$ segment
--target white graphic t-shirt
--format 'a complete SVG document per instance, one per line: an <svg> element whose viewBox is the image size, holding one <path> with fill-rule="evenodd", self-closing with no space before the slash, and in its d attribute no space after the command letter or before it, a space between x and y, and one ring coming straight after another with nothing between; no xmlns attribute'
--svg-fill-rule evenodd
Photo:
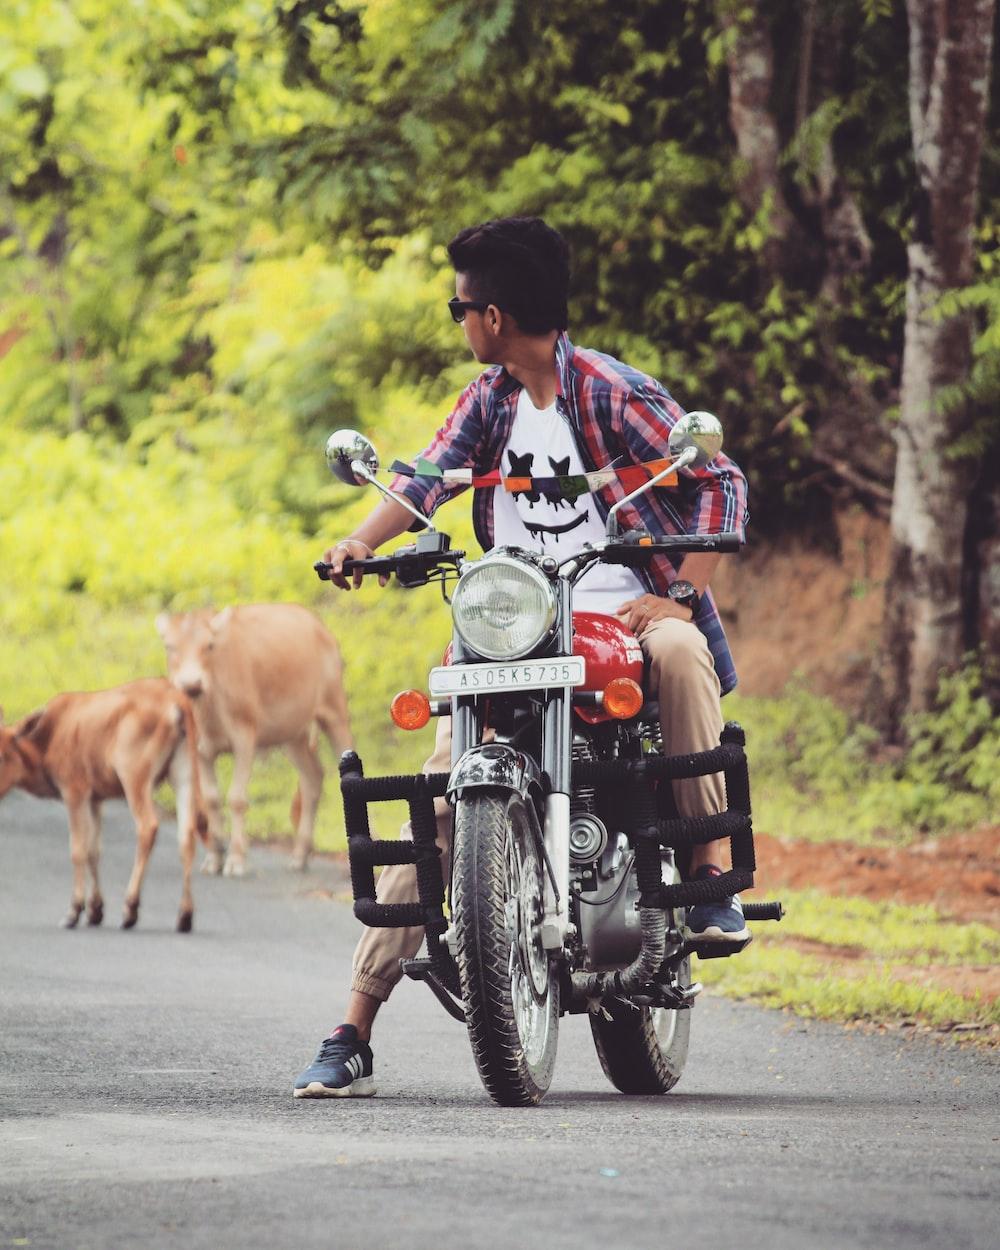
<svg viewBox="0 0 1000 1250"><path fill-rule="evenodd" d="M556 492L527 491L511 493L501 486L494 488L494 540L497 545L513 545L549 554L561 561L576 553L587 543L605 538L605 526L589 492L572 501L560 498ZM510 437L502 457L500 469L504 477L548 477L581 474L585 472L569 425L559 414L554 403L546 409L536 409L526 389L522 388ZM619 566L594 563L574 588L574 609L615 614L621 604L647 592L633 570Z"/></svg>

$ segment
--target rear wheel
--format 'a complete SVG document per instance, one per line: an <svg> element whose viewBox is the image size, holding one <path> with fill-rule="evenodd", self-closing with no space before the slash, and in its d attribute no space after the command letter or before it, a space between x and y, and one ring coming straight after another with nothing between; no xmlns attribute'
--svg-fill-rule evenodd
<svg viewBox="0 0 1000 1250"><path fill-rule="evenodd" d="M479 1073L488 1092L500 1105L523 1106L538 1104L550 1085L555 1060L559 1017L559 982L541 942L544 890L544 871L528 811L521 796L480 792L458 801L456 812L452 890L452 912L458 965L470 1039Z"/></svg>
<svg viewBox="0 0 1000 1250"><path fill-rule="evenodd" d="M618 1001L608 1008L610 1019L599 1012L589 1016L596 1050L605 1074L616 1088L626 1094L659 1094L669 1091L680 1079L687 1056L691 1021L691 1009L638 1008L627 1002ZM681 983L686 985L690 979L689 960L685 959L678 970Z"/></svg>

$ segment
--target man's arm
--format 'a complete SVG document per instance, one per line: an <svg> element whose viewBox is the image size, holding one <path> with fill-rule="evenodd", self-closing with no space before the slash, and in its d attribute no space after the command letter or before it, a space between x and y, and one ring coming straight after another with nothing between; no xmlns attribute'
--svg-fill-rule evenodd
<svg viewBox="0 0 1000 1250"><path fill-rule="evenodd" d="M704 595L711 579L722 557L720 553L715 552L687 553L678 572L678 578L691 582L700 596Z"/></svg>
<svg viewBox="0 0 1000 1250"><path fill-rule="evenodd" d="M617 611L626 626L637 634L654 621L665 618L673 618L689 621L693 620L693 613L690 608L669 598L647 593L621 605ZM678 579L690 581L700 596L706 592L711 578L721 558L721 553L689 553L685 558L678 572Z"/></svg>
<svg viewBox="0 0 1000 1250"><path fill-rule="evenodd" d="M732 529L741 534L745 533L747 485L745 477L736 463L720 453L707 467L683 471L686 478L696 480L697 491L688 525L690 533L715 533ZM664 392L644 387L633 390L621 413L622 432L631 453L639 462L663 456L671 429L684 411ZM690 609L667 598L648 594L622 605L619 611L631 629L637 632L653 621L665 617L691 620L693 615ZM720 553L688 553L677 572L677 578L691 582L700 596L705 593L721 557Z"/></svg>
<svg viewBox="0 0 1000 1250"><path fill-rule="evenodd" d="M481 412L479 395L481 379L476 379L463 391L444 426L439 429L421 457L443 468L472 467L482 438ZM352 588L341 572L344 559L362 559L373 554L376 548L407 531L415 519L407 509L391 499L383 498L354 533L327 550L322 558L330 566L330 581L344 590ZM443 499L461 492L465 487L447 486L441 478L408 478L400 475L392 481L390 489L406 498L420 511L429 517ZM355 590L362 584L363 572L354 569L352 580ZM383 586L388 579L383 575L379 580Z"/></svg>

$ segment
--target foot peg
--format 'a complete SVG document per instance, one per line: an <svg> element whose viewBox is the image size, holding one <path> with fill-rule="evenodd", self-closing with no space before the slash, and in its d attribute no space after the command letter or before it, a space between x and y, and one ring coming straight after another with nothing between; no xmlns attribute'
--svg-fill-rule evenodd
<svg viewBox="0 0 1000 1250"><path fill-rule="evenodd" d="M426 983L450 1015L457 1020L464 1023L466 1019L464 1005L454 996L440 980L435 972L430 958L416 958L408 960L401 960L400 965L404 975L415 981L421 981Z"/></svg>
<svg viewBox="0 0 1000 1250"><path fill-rule="evenodd" d="M696 982L688 986L656 984L650 988L652 992L632 996L630 1001L638 1006L661 1007L676 1010L690 1010L694 1005L694 1000L702 991L702 983Z"/></svg>
<svg viewBox="0 0 1000 1250"><path fill-rule="evenodd" d="M693 953L703 960L729 957L743 951L750 943L753 937L747 937L744 941L736 942L717 941L713 942L686 942L683 951L687 954Z"/></svg>

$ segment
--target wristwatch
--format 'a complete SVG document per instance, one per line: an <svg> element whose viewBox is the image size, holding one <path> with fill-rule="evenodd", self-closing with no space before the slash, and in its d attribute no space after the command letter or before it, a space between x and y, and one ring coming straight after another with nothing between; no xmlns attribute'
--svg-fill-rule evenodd
<svg viewBox="0 0 1000 1250"><path fill-rule="evenodd" d="M677 603L689 608L694 616L697 612L700 602L700 597L694 585L689 581L682 579L678 579L671 583L667 590L667 597Z"/></svg>

